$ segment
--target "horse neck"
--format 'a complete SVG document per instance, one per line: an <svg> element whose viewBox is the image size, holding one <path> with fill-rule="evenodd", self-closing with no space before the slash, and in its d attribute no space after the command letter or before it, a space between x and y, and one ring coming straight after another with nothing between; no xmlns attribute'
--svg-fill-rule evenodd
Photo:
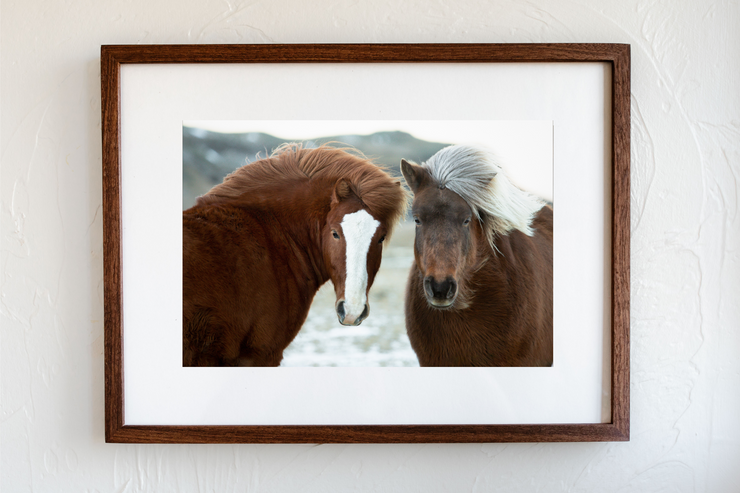
<svg viewBox="0 0 740 493"><path fill-rule="evenodd" d="M484 284L490 283L493 279L496 285L501 289L507 289L508 283L503 281L508 277L508 271L513 254L508 236L496 236L492 247L482 229L476 228L475 232L476 236L476 247L474 267L468 276L473 284L478 284L484 278L488 279Z"/></svg>
<svg viewBox="0 0 740 493"><path fill-rule="evenodd" d="M277 227L282 233L290 247L290 253L304 272L296 273L314 279L317 287L323 285L330 277L324 259L321 233L330 208L330 199L331 187L312 183L308 187L305 182L273 190L269 190L257 197L261 208L268 208L278 224Z"/></svg>

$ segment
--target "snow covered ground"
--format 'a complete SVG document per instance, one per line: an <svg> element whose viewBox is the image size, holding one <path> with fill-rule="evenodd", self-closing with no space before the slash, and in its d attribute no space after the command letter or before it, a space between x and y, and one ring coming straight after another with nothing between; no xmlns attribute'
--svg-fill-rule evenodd
<svg viewBox="0 0 740 493"><path fill-rule="evenodd" d="M370 315L359 327L346 327L339 324L334 307L336 297L331 282L326 283L317 293L306 321L298 335L285 351L281 366L358 366L363 367L420 366L406 334L403 307L406 283L413 258L414 225L410 222L404 222L397 229L388 245L384 248L382 264L369 293Z"/></svg>

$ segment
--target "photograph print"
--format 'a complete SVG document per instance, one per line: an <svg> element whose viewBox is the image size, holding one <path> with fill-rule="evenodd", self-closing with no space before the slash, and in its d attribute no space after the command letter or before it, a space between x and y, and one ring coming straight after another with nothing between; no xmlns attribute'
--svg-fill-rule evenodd
<svg viewBox="0 0 740 493"><path fill-rule="evenodd" d="M184 121L183 132L183 366L472 367L548 367L553 365L553 140L552 121Z"/></svg>

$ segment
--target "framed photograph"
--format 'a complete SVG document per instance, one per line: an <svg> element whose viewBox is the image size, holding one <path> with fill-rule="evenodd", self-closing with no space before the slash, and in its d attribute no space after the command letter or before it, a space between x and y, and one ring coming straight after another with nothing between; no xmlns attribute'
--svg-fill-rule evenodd
<svg viewBox="0 0 740 493"><path fill-rule="evenodd" d="M629 441L629 273L630 45L608 44L380 44L376 45L170 45L101 47L105 309L106 441L129 443L341 443Z"/></svg>

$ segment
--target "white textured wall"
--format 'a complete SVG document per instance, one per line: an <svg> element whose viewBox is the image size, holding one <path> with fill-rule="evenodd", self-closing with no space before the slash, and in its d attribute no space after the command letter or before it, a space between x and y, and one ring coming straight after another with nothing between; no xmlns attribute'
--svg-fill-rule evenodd
<svg viewBox="0 0 740 493"><path fill-rule="evenodd" d="M740 492L740 221L738 217L738 179L740 168L740 9L737 1L624 1L548 0L483 2L479 0L391 1L198 1L1 0L1 154L2 281L0 297L2 388L0 410L2 450L1 491L137 492L142 491L618 491ZM632 196L632 442L609 444L417 445L134 446L103 444L103 328L99 45L119 43L253 43L257 42L619 42L632 44L633 183Z"/></svg>

